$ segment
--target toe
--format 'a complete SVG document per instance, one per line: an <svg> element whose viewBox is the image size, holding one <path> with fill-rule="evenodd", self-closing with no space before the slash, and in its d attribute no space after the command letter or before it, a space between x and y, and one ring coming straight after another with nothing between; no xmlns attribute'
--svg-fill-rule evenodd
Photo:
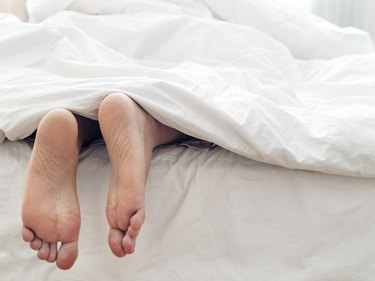
<svg viewBox="0 0 375 281"><path fill-rule="evenodd" d="M39 238L35 236L33 240L30 243L30 247L34 250L39 250L42 246L43 243L42 242Z"/></svg>
<svg viewBox="0 0 375 281"><path fill-rule="evenodd" d="M59 268L65 270L69 269L72 267L78 256L78 240L74 240L76 241L62 243L62 244L57 253L57 259L56 263L58 267Z"/></svg>
<svg viewBox="0 0 375 281"><path fill-rule="evenodd" d="M135 229L131 226L130 225L126 233L126 236L129 236L129 238L134 239L138 236L139 232L140 231Z"/></svg>
<svg viewBox="0 0 375 281"><path fill-rule="evenodd" d="M35 235L33 231L30 229L24 226L23 225L22 232L22 236L25 242L30 242L34 239Z"/></svg>
<svg viewBox="0 0 375 281"><path fill-rule="evenodd" d="M49 251L49 255L47 259L47 262L52 263L56 261L57 255L57 243L51 243L50 246Z"/></svg>
<svg viewBox="0 0 375 281"><path fill-rule="evenodd" d="M128 209L124 202L120 202L122 206L119 206L116 211L117 211L115 218L116 218L117 228L122 229L120 230L126 231L128 228L130 224L130 219L132 215L132 214L131 210L128 210ZM122 198L124 197L119 197Z"/></svg>
<svg viewBox="0 0 375 281"><path fill-rule="evenodd" d="M139 232L145 220L145 213L144 208L142 208L136 212L132 217L130 221L130 224L133 229Z"/></svg>
<svg viewBox="0 0 375 281"><path fill-rule="evenodd" d="M122 257L126 255L126 253L122 245L122 241L124 237L125 233L122 230L118 229L110 228L108 238L108 242L111 249L111 250L115 256L120 257Z"/></svg>
<svg viewBox="0 0 375 281"><path fill-rule="evenodd" d="M144 209L143 208L136 212L131 218L130 223L130 225L126 232L126 234L122 241L122 245L126 253L129 254L133 253L135 249L136 239L144 222L145 217L144 213Z"/></svg>
<svg viewBox="0 0 375 281"><path fill-rule="evenodd" d="M127 234L122 240L122 245L126 253L129 254L133 253L135 248L135 244L136 238L132 238Z"/></svg>
<svg viewBox="0 0 375 281"><path fill-rule="evenodd" d="M47 259L49 255L49 251L50 245L49 243L43 241L42 244L42 245L38 251L37 255L39 259L44 260L46 260Z"/></svg>

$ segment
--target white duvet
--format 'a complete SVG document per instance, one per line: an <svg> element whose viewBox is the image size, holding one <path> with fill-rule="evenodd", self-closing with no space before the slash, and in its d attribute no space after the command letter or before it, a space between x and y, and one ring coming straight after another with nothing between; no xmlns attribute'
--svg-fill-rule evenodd
<svg viewBox="0 0 375 281"><path fill-rule="evenodd" d="M367 34L354 29L341 29L309 14L298 14L273 1L163 0L109 1L109 5L101 6L100 1L88 3L83 0L67 1L29 0L29 9L33 22L44 20L37 24L21 23L10 17L0 18L0 142L6 138L13 140L24 138L34 131L43 115L54 108L63 107L93 119L97 119L97 109L102 99L111 92L127 93L156 118L162 122L192 136L213 142L229 150L255 160L290 168L305 169L335 174L375 177L375 55L373 46Z"/></svg>

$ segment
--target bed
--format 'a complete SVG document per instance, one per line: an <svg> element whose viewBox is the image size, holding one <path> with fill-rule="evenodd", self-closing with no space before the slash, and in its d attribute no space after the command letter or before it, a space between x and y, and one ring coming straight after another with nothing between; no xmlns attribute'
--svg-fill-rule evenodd
<svg viewBox="0 0 375 281"><path fill-rule="evenodd" d="M29 0L27 4L31 23L23 23L9 15L2 15L0 21L0 156L0 196L2 211L0 226L0 271L2 280L335 280L373 280L375 276L375 179L375 108L375 59L373 43L366 33L350 28L338 28L310 14L301 14L273 1L231 1L213 1L172 0L96 1L89 5L87 1L45 1ZM25 173L33 142L25 138L32 133L45 113L56 107L64 107L89 118L96 119L98 106L104 97L114 91L127 93L159 121L182 131L201 141L157 148L154 153L146 188L146 221L138 240L135 253L122 259L114 257L107 246L107 224L105 216L105 204L110 165L105 146L99 142L91 144L81 152L77 181L82 217L78 260L70 271L59 271L55 266L38 260L21 238L20 208Z"/></svg>

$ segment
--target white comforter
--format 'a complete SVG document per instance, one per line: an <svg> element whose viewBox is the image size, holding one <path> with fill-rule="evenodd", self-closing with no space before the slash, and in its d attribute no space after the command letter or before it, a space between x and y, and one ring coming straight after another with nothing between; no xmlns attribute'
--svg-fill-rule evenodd
<svg viewBox="0 0 375 281"><path fill-rule="evenodd" d="M308 14L297 16L273 1L229 1L207 0L196 2L192 0L135 0L122 2L121 14L87 15L70 11L55 13L39 24L26 24L9 17L0 19L0 142L6 137L11 140L24 138L34 131L43 115L53 108L62 107L96 120L98 106L103 98L111 92L123 92L129 95L156 118L166 124L193 136L210 141L239 154L255 160L290 168L305 169L337 174L375 177L375 56L371 41L367 35L354 29L341 29ZM64 0L50 7L65 9ZM80 6L74 10L84 10L85 6Z"/></svg>

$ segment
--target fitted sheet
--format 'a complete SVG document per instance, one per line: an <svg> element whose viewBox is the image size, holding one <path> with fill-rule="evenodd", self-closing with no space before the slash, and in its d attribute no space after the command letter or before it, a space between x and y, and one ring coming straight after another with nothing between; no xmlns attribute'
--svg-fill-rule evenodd
<svg viewBox="0 0 375 281"><path fill-rule="evenodd" d="M108 155L103 145L92 145L81 154L77 182L82 215L82 224L79 245L80 253L76 263L70 271L60 271L53 265L37 259L35 254L21 238L20 208L25 171L31 150L32 143L28 141L9 142L0 143L0 204L1 208L0 233L0 266L1 280L23 280L27 281L54 280L214 280L267 280L310 281L343 280L368 281L373 280L375 272L375 226L374 222L375 204L375 179L328 175L316 172L293 170L254 161L235 154L219 147L213 149L199 150L183 147L159 148L155 150L146 187L146 221L138 239L135 254L120 259L113 256L107 244L107 225L105 215L106 192L110 171Z"/></svg>

